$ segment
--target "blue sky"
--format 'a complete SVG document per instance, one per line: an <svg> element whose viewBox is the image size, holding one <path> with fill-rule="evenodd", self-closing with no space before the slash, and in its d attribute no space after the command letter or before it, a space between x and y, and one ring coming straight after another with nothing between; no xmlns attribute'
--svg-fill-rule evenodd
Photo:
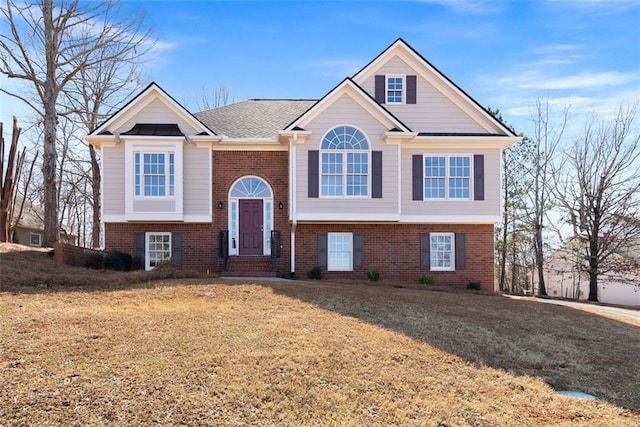
<svg viewBox="0 0 640 427"><path fill-rule="evenodd" d="M125 9L145 11L147 22L154 26L159 42L146 70L146 81L155 81L185 106L195 112L203 91L225 85L235 101L251 98L320 98L344 78L355 73L400 36L483 106L501 109L507 123L513 124L518 132L530 132L530 106L537 97L547 98L559 108L570 103L575 123L592 111L609 112L618 102L640 101L640 0L530 1L433 0L415 1L143 1L125 0ZM8 122L4 111L1 120Z"/></svg>
<svg viewBox="0 0 640 427"><path fill-rule="evenodd" d="M400 36L435 66L484 106L499 108L519 133L530 129L531 104L537 97L547 98L560 109L569 104L576 122L592 111L609 111L618 103L640 100L640 1L520 1L428 0L423 1L290 1L272 2L260 1L128 2L129 7L145 10L149 22L154 22L160 42L155 60L148 69L148 79L154 80L190 109L195 109L203 91L225 84L236 101L251 98L319 98L347 76L356 72Z"/></svg>

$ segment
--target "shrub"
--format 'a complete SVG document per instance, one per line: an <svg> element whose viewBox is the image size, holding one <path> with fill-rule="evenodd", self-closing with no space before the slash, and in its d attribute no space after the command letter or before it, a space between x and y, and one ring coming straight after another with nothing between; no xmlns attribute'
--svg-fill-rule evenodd
<svg viewBox="0 0 640 427"><path fill-rule="evenodd" d="M423 284L424 285L432 285L434 284L434 280L432 276L428 275L422 274L419 279L419 283Z"/></svg>
<svg viewBox="0 0 640 427"><path fill-rule="evenodd" d="M381 276L379 271L377 270L372 270L374 271L369 271L367 272L367 276L369 280L375 282L380 280Z"/></svg>
<svg viewBox="0 0 640 427"><path fill-rule="evenodd" d="M175 269L175 264L171 258L165 260L163 260L156 263L155 270L170 269Z"/></svg>
<svg viewBox="0 0 640 427"><path fill-rule="evenodd" d="M102 270L105 266L105 258L103 254L98 252L91 252L87 257L85 263L85 267L91 269L98 270Z"/></svg>
<svg viewBox="0 0 640 427"><path fill-rule="evenodd" d="M314 267L309 271L307 275L309 279L315 280L319 280L322 279L322 270L319 266L315 266L317 267Z"/></svg>
<svg viewBox="0 0 640 427"><path fill-rule="evenodd" d="M469 282L467 285L467 289L475 290L479 290L481 287L481 286L480 282Z"/></svg>
<svg viewBox="0 0 640 427"><path fill-rule="evenodd" d="M114 251L107 254L105 258L104 264L104 268L106 269L118 271L131 271L133 263L133 258L130 254L118 251Z"/></svg>

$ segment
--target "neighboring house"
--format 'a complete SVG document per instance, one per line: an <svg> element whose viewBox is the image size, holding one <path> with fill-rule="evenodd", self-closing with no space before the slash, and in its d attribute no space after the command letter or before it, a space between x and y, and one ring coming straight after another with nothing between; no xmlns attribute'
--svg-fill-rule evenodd
<svg viewBox="0 0 640 427"><path fill-rule="evenodd" d="M465 286L471 281L479 281L485 289L494 290L493 226L500 218L500 162L502 150L521 139L439 71L400 38L356 74L343 80L320 100L247 100L192 115L154 82L85 139L101 152L103 180L102 207L106 249L132 253L147 270L168 258L182 268L241 275L266 273L304 278L313 267L320 266L328 278L365 278L367 271L379 270L382 278L416 281L420 275L432 275L437 285Z"/></svg>
<svg viewBox="0 0 640 427"><path fill-rule="evenodd" d="M25 200L23 206L22 203L22 197L18 196L16 200L16 208L13 214L12 223L16 225L12 234L11 239L13 243L18 243L24 245L41 247L44 233L44 213L41 207L34 204L30 200ZM60 241L64 243L75 245L77 241L77 236L66 229L60 229ZM18 214L20 217L16 224ZM19 211L22 204L22 212Z"/></svg>
<svg viewBox="0 0 640 427"><path fill-rule="evenodd" d="M634 239L613 255L609 262L614 263L615 268L598 276L598 301L604 303L634 306L640 306L640 239ZM577 247L576 241L571 240L561 248L553 252L545 263L545 279L548 296L586 300L589 294L589 275L579 266L583 259L584 248Z"/></svg>

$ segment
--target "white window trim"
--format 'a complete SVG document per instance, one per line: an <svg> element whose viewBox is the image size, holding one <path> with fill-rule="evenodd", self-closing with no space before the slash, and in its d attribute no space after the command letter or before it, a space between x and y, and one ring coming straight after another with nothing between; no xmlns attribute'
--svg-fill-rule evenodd
<svg viewBox="0 0 640 427"><path fill-rule="evenodd" d="M371 192L372 173L371 154L372 150L369 138L363 130L358 127L348 124L341 124L332 127L323 135L320 141L319 158L319 174L319 198L328 199L371 199ZM367 195L347 195L347 153L367 153ZM340 150L334 149L322 149L322 144L327 134L334 129L340 127L351 127L362 133L366 140L369 148L365 150L345 149ZM322 176L323 154L334 154L339 153L343 154L342 191L342 195L323 195Z"/></svg>
<svg viewBox="0 0 640 427"><path fill-rule="evenodd" d="M406 85L406 75L395 74L385 75L385 103L393 105L401 105L406 104L406 94L407 90ZM402 78L401 102L393 101L395 102L390 102L388 97L389 89L389 78Z"/></svg>
<svg viewBox="0 0 640 427"><path fill-rule="evenodd" d="M147 149L143 150L138 149L133 152L134 164L134 196L136 199L157 200L175 200L175 168L176 156L174 151L161 150L159 151L151 151ZM145 195L144 174L144 154L160 154L164 155L165 179L165 196L161 196ZM135 155L139 153L140 165L140 195L135 195ZM174 194L170 195L170 155L174 154Z"/></svg>
<svg viewBox="0 0 640 427"><path fill-rule="evenodd" d="M183 220L183 155L184 137L155 137L138 136L122 138L125 148L125 220ZM174 153L174 196L135 196L135 160L134 153ZM168 212L150 211L134 211L134 201L174 201L174 210Z"/></svg>
<svg viewBox="0 0 640 427"><path fill-rule="evenodd" d="M275 211L273 197L273 189L267 181L260 177L253 175L247 175L239 178L229 187L228 198L228 228L229 232L228 241L228 254L234 256L239 256L239 199L261 199L263 202L263 255L267 256L271 255L271 232L274 228L274 221ZM263 182L269 190L271 195L270 197L253 197L249 196L243 197L231 197L231 193L236 185L245 178L256 178ZM235 233L232 226L232 222L235 222ZM271 220L269 224L267 220L270 214ZM235 213L232 208L235 204Z"/></svg>
<svg viewBox="0 0 640 427"><path fill-rule="evenodd" d="M150 265L149 240L150 236L169 236L169 247L170 257L172 257L173 244L172 239L172 232L145 232L145 270L149 271L155 268Z"/></svg>
<svg viewBox="0 0 640 427"><path fill-rule="evenodd" d="M455 255L456 251L455 244L455 233L445 232L432 232L429 236L429 242L430 248L429 252L430 260L430 271L455 271ZM451 258L450 256L451 264L449 267L438 267L434 266L432 261L431 256L433 252L431 246L432 238L438 236L449 236L451 239Z"/></svg>
<svg viewBox="0 0 640 427"><path fill-rule="evenodd" d="M29 245L32 246L36 246L38 247L42 245L42 236L40 233L36 233L30 232L29 239ZM37 235L38 241L35 245L33 242L33 237Z"/></svg>
<svg viewBox="0 0 640 427"><path fill-rule="evenodd" d="M423 172L423 191L422 193L423 201L444 201L463 202L474 201L474 166L473 155L464 153L458 154L428 153L430 154L423 154L422 166ZM449 172L450 158L452 157L465 157L469 158L469 168L470 172L469 181L469 198L449 198L449 179L450 177ZM424 171L425 169L425 161L427 157L445 157L445 197L443 198L426 197L426 188L425 181L427 178Z"/></svg>
<svg viewBox="0 0 640 427"><path fill-rule="evenodd" d="M354 250L353 241L353 233L343 232L328 232L327 235L327 271L353 271L353 254ZM348 268L332 268L331 263L331 253L330 249L331 245L330 241L332 236L348 236L350 244L349 263Z"/></svg>

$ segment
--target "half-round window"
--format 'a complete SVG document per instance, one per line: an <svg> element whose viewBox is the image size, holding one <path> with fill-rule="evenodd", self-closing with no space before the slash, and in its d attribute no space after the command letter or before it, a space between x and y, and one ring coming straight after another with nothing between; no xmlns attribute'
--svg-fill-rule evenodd
<svg viewBox="0 0 640 427"><path fill-rule="evenodd" d="M362 132L352 126L339 126L332 129L324 136L321 146L321 197L365 197L369 195L369 170L370 156L368 140Z"/></svg>
<svg viewBox="0 0 640 427"><path fill-rule="evenodd" d="M273 196L270 188L264 180L256 177L245 177L236 182L231 190L230 195L231 198L270 198Z"/></svg>

